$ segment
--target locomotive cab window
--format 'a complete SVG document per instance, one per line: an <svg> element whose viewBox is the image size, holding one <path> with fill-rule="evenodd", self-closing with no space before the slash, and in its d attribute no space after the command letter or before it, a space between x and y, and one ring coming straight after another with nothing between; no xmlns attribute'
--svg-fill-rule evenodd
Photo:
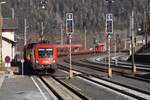
<svg viewBox="0 0 150 100"><path fill-rule="evenodd" d="M38 50L38 54L39 58L52 58L53 54L53 49L51 48L39 48Z"/></svg>

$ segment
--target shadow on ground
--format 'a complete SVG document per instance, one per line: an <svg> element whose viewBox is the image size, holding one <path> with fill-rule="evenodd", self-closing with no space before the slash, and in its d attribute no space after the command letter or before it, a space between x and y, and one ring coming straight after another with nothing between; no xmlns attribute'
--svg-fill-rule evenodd
<svg viewBox="0 0 150 100"><path fill-rule="evenodd" d="M16 65L18 68L18 72L17 72L14 74L20 75L24 74L22 75L33 75L34 74L33 69L31 65L32 64L28 62L24 62L24 64L20 63L22 62L17 62Z"/></svg>
<svg viewBox="0 0 150 100"><path fill-rule="evenodd" d="M135 76L139 77L147 79L150 79L150 73L142 75L137 75Z"/></svg>

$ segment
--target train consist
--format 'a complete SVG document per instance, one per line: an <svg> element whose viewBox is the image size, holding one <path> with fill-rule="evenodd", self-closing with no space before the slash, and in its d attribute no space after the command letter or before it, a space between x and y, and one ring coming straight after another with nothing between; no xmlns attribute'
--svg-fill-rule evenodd
<svg viewBox="0 0 150 100"><path fill-rule="evenodd" d="M56 72L54 71L57 70L57 65L58 61L57 54L57 50L55 45L47 43L33 43L26 45L24 48L24 58L26 63L30 63L30 64L33 69L33 70L37 71L46 70L53 72L52 73Z"/></svg>
<svg viewBox="0 0 150 100"><path fill-rule="evenodd" d="M26 63L30 63L29 64L34 71L51 71L53 73L57 70L58 56L64 56L69 55L69 51L70 45L68 44L61 45L59 44L52 44L45 42L42 42L38 43L31 43L25 46L24 49L24 59ZM103 50L103 44L101 44L97 46L96 45L95 52L93 48L93 50L85 50L81 44L72 44L71 47L71 51L72 55L84 54L96 52L102 52Z"/></svg>
<svg viewBox="0 0 150 100"><path fill-rule="evenodd" d="M104 52L105 51L104 47L104 43L97 43L99 44L95 45L95 48L90 49L86 49L81 45L83 44L71 44L71 54L74 55L79 55L84 54L95 53ZM56 45L58 56L65 56L69 54L69 50L70 46L69 44L60 45L58 44Z"/></svg>

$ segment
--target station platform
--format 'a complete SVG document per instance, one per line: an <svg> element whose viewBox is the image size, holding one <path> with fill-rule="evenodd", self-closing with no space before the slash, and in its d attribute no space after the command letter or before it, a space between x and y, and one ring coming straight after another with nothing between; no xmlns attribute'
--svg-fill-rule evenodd
<svg viewBox="0 0 150 100"><path fill-rule="evenodd" d="M23 76L19 75L15 76L14 74L13 76L5 75L5 74L0 76L0 100L53 100L53 96L51 95L50 94L48 90L36 77L32 76L33 77L29 76Z"/></svg>

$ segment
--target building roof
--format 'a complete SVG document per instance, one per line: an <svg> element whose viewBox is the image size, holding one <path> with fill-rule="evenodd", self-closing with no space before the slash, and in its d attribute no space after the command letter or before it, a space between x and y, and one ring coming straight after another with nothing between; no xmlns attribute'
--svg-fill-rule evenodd
<svg viewBox="0 0 150 100"><path fill-rule="evenodd" d="M5 31L13 31L17 29L17 21L15 19L5 18L3 20L3 26L2 30Z"/></svg>
<svg viewBox="0 0 150 100"><path fill-rule="evenodd" d="M2 37L2 40L7 41L7 42L12 44L14 46L16 43L16 41L13 41L5 37Z"/></svg>

